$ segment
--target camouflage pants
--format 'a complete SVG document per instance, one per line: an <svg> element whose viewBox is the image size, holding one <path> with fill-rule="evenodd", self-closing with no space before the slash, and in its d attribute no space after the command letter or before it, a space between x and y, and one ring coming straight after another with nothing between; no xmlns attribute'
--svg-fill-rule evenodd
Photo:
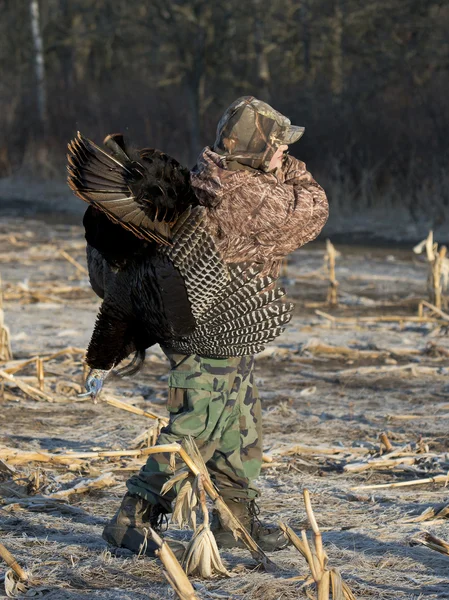
<svg viewBox="0 0 449 600"><path fill-rule="evenodd" d="M163 349L172 364L169 379L168 410L170 414L169 425L163 429L157 441L158 445L180 441L186 434L194 437L214 482L225 498L255 499L259 491L252 485L260 472L262 459L261 405L254 379L254 357L250 356L221 359L210 359L194 355L186 356ZM176 492L161 497L160 490L171 474L169 455L161 453L150 456L138 475L131 477L126 484L130 492L145 498L153 504L160 502L168 512Z"/></svg>

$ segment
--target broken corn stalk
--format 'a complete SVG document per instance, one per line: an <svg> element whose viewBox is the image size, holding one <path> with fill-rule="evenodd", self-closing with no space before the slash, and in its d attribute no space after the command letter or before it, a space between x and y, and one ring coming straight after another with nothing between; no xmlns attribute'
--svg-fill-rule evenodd
<svg viewBox="0 0 449 600"><path fill-rule="evenodd" d="M301 531L301 538L287 525L281 522L279 524L281 528L294 546L304 557L308 564L312 577L309 583L315 582L317 589L317 596L318 600L329 600L331 596L333 600L357 600L347 585L342 579L338 570L327 568L328 558L323 546L321 533L315 518L311 504L309 492L306 488L303 493L307 516L313 532L314 538L313 544L309 543L305 529Z"/></svg>

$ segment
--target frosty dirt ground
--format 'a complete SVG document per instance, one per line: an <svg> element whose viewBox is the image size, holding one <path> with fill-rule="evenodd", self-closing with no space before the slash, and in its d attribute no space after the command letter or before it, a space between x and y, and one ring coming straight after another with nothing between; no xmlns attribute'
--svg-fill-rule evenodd
<svg viewBox="0 0 449 600"><path fill-rule="evenodd" d="M449 465L448 434L449 413L448 330L434 322L416 323L406 318L417 314L418 298L426 298L426 265L407 248L340 247L337 271L343 304L333 311L324 305L327 283L319 271L323 264L324 244L318 242L301 249L291 259L287 274L290 297L297 301L295 316L272 355L257 360L257 375L264 408L265 450L274 460L266 464L260 479L262 518L287 522L298 532L307 525L301 491L308 487L331 565L338 568L358 599L424 599L449 598L449 557L410 542L425 531L449 540L449 530L444 520L405 523L429 507L449 502L449 495L443 483L390 489L352 490L366 483L390 483L446 473ZM157 561L133 556L126 551L111 551L101 537L102 526L114 513L125 490L125 480L139 459L92 460L73 470L44 463L16 464L16 477L0 471L0 493L3 500L0 519L1 540L35 580L34 592L48 599L65 600L91 599L133 600L174 598ZM5 320L10 328L15 361L37 355L46 356L68 347L86 348L99 304L84 275L59 253L61 249L85 266L83 234L80 226L9 217L0 222L0 273L3 279ZM0 447L61 452L127 449L152 422L102 403L78 402L61 382L82 383L81 354L60 357L45 364L45 389L58 402L34 401L13 386L5 385L1 404ZM222 553L233 579L193 580L200 598L281 600L308 597L300 582L286 579L307 573L306 563L296 550L290 548L271 556L280 569L275 575L260 573L245 550ZM106 392L144 409L164 415L167 366L158 348L153 350L142 372L128 380L110 380ZM419 465L399 465L393 470L346 472L343 465L365 459L379 447L378 435L385 430L395 448L417 443L424 453ZM37 493L45 496L73 485L81 477L93 478L106 471L117 477L115 486L69 497L66 504L41 507L27 505L27 493L36 493L29 481L39 467L40 477ZM334 322L314 311L320 310L338 317L402 315L403 321L375 322ZM32 365L16 374L29 384L38 386ZM284 449L295 444L315 448L282 455ZM336 455L320 453L318 447L342 449ZM340 346L361 352L329 351L328 346ZM173 531L179 539L188 539L189 531ZM360 369L369 366L383 367L377 373Z"/></svg>

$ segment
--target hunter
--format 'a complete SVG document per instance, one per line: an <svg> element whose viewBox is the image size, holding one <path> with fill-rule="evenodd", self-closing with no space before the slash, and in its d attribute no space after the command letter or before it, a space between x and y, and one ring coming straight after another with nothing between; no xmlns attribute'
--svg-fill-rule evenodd
<svg viewBox="0 0 449 600"><path fill-rule="evenodd" d="M208 227L226 263L258 264L263 266L263 273L278 278L282 258L312 240L320 233L328 217L328 204L324 190L315 181L303 162L287 154L288 146L301 138L305 128L291 125L290 120L264 102L249 96L240 98L231 104L219 122L214 146L204 148L191 174L191 184L199 201L207 210ZM169 348L163 348L171 364L167 407L170 414L169 425L161 431L157 444L170 444L188 435L194 436L217 488L234 514L245 526L264 551L280 550L289 543L280 529L260 523L255 502L260 495L255 483L259 475L262 463L262 435L261 404L254 377L254 356L215 359L194 355L187 356L175 353ZM170 512L176 491L161 495L161 488L172 475L169 456L158 454L150 456L138 474L127 481L128 492L112 521L106 525L102 536L110 543L138 552L146 540L146 555L153 555L156 545L144 535L147 525L159 530L165 514ZM219 547L231 548L240 545L214 514L212 526ZM175 550L183 551L173 539L169 545Z"/></svg>

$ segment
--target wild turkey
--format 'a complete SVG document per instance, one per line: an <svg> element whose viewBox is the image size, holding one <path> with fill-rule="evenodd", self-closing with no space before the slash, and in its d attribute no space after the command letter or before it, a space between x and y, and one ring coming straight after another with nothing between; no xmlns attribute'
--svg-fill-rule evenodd
<svg viewBox="0 0 449 600"><path fill-rule="evenodd" d="M142 160L132 158L121 138L106 138L115 151L112 157L79 134L69 145L69 184L76 194L91 204L84 217L89 273L93 289L103 300L87 353L87 364L93 369L109 370L130 354L136 352L135 363L140 363L147 348L156 343L182 353L214 357L237 356L256 353L283 331L283 326L290 320L293 306L280 300L286 292L276 286L273 277L260 277L261 266L225 264L206 228L204 207L197 206L188 184L188 172L173 159L156 150L141 151Z"/></svg>

